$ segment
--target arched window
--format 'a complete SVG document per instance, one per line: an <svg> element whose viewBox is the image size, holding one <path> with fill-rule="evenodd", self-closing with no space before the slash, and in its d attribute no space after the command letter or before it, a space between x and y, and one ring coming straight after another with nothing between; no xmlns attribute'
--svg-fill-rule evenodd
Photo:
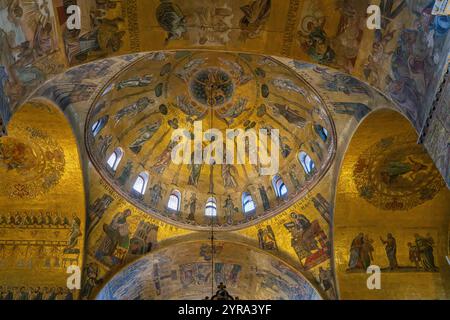
<svg viewBox="0 0 450 320"><path fill-rule="evenodd" d="M123 150L119 147L114 150L114 151L110 156L107 161L107 163L112 170L115 172L123 156Z"/></svg>
<svg viewBox="0 0 450 320"><path fill-rule="evenodd" d="M214 197L210 197L207 202L205 208L205 216L210 217L216 217L217 215L217 207L216 200Z"/></svg>
<svg viewBox="0 0 450 320"><path fill-rule="evenodd" d="M148 182L148 178L149 176L147 172L141 172L137 178L133 186L133 190L142 195L145 193L147 184Z"/></svg>
<svg viewBox="0 0 450 320"><path fill-rule="evenodd" d="M180 209L181 199L181 195L179 191L177 190L173 190L169 197L168 203L167 205L168 209L175 211L179 211Z"/></svg>
<svg viewBox="0 0 450 320"><path fill-rule="evenodd" d="M104 92L100 95L103 96L110 92L114 86L114 83L112 83L103 91Z"/></svg>
<svg viewBox="0 0 450 320"><path fill-rule="evenodd" d="M243 211L245 213L250 213L254 211L255 211L256 207L254 202L250 193L246 192L245 191L242 195L242 199Z"/></svg>
<svg viewBox="0 0 450 320"><path fill-rule="evenodd" d="M298 157L301 164L305 172L305 173L310 174L312 173L315 167L315 165L313 161L309 155L306 152L302 151L301 150Z"/></svg>
<svg viewBox="0 0 450 320"><path fill-rule="evenodd" d="M328 137L328 131L323 127L319 124L315 124L314 127L314 128L316 132L324 142L326 142Z"/></svg>
<svg viewBox="0 0 450 320"><path fill-rule="evenodd" d="M273 178L272 183L277 197L282 197L286 195L288 191L287 187L280 176L279 175L275 175Z"/></svg>
<svg viewBox="0 0 450 320"><path fill-rule="evenodd" d="M106 115L98 120L92 125L91 130L94 137L101 131L108 121L109 117L110 116Z"/></svg>

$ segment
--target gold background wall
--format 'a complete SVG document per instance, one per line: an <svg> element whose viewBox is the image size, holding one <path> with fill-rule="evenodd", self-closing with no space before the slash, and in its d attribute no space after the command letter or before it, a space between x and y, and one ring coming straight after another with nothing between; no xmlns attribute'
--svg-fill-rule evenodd
<svg viewBox="0 0 450 320"><path fill-rule="evenodd" d="M368 116L360 125L351 141L342 165L337 188L334 227L334 258L341 299L441 299L449 296L449 267L445 259L447 244L447 228L450 209L449 190L445 188L441 177L437 176L438 181L432 180L436 184L437 192L421 203L411 203L412 207L405 210L388 210L382 206L386 204L386 199L378 199L372 204L361 196L354 178L357 161L367 148L383 139L393 136L406 136L415 141L416 135L410 123L395 111L379 110ZM381 267L381 290L369 290L366 285L366 281L369 276L365 271L348 271L351 241L361 232L368 235L374 249L372 263ZM410 261L408 242L414 244L416 232L422 236L430 235L435 242L434 249L435 262L440 272L415 271L414 262ZM380 238L386 239L387 233L392 233L397 242L397 262L404 269L392 271L383 269L390 265ZM415 148L408 148L410 154L406 153L406 158L415 159L422 155L420 162L428 168L427 176L434 176L437 171L425 151L414 152ZM407 188L403 191L397 191L396 195L400 201L411 201L416 191ZM386 159L387 163L398 160L394 158ZM415 176L408 176L414 181ZM419 144L417 148L423 148ZM402 146L390 146L394 148ZM419 173L415 173L417 178Z"/></svg>
<svg viewBox="0 0 450 320"><path fill-rule="evenodd" d="M70 265L82 266L84 250L85 206L85 194L78 146L69 124L60 110L46 100L34 100L23 105L13 117L8 126L9 136L0 138L1 152L0 162L1 178L0 213L3 219L0 225L0 285L5 290L15 287L25 286L25 290L39 291L45 295L45 287L53 290L64 289L58 298L65 299L67 277L66 268ZM32 149L31 153L22 153L21 146L6 150L5 143L11 136ZM11 216L15 217L12 222L4 220ZM79 293L73 290L72 294L76 297ZM40 217L41 212L45 216L43 221ZM18 212L21 218L16 218Z"/></svg>
<svg viewBox="0 0 450 320"><path fill-rule="evenodd" d="M14 63L2 65L8 73L15 72L34 77L1 77L3 87L2 103L8 97L11 111L15 111L28 94L41 85L35 96L48 96L68 115L76 128L78 142L82 145L85 116L101 86L136 57L118 55L149 50L188 49L217 49L281 55L333 67L364 80L384 92L386 96L377 93L372 96L344 91L354 83L338 82L336 70L328 69L321 75L319 69L288 58L281 59L294 68L317 88L331 110L336 127L338 146L333 164L325 176L306 197L276 217L232 234L260 247L260 230L267 238L270 226L277 244L277 255L287 260L310 279L317 279L320 267L331 272L334 265L329 258L310 268L305 268L305 259L299 259L295 249L296 243L284 224L291 222L291 212L303 213L312 221L316 220L330 241L337 237L335 257L344 297L355 297L350 292L353 284L359 289L359 277L365 280L366 274L345 274L351 240L361 231L369 233L375 242L375 261L384 266L388 264L378 236L385 236L390 230L380 228L379 216L365 199L355 197L357 190L348 177L344 180L351 188L344 203L339 202L338 228L333 236L328 222L313 204L319 193L328 203L328 215L333 216L334 195L340 162L344 156L347 144L360 120L369 111L380 107L399 108L412 122L417 131L421 130L428 111L428 98L434 98L435 84L445 67L449 31L437 29L426 8L430 1L411 1L407 7L404 1L394 1L394 8L400 7L399 14L392 17L392 10L383 10L383 16L389 16L380 35L364 27L368 1L318 1L278 0L267 7L268 1L167 1L166 13L173 11L187 19L173 31L161 23L161 1L135 0L108 2L90 0L77 3L82 5L82 33L72 33L65 29L65 9L62 0L49 1L47 5L51 13L45 20L40 15L47 12L20 0L26 14L16 20L15 33L23 32L32 50L25 45ZM98 278L108 279L127 262L138 257L117 251L118 256L125 254L122 261L104 263L94 256L104 237L103 226L110 224L117 213L129 208L132 212L129 221L130 234L135 233L139 220L157 227L155 247L192 232L162 223L127 203L102 180L93 168L89 167L89 210L85 213L82 179L75 140L69 128L57 123L66 119L46 115L45 108L16 114L8 127L10 137L6 141L16 138L31 139L31 131L14 129L16 116L21 117L26 125L39 122L38 129L51 132L49 136L63 149L65 165L62 175L40 191L31 199L15 200L2 195L0 206L6 214L17 209L32 210L59 210L70 215L69 202L81 221L80 249L84 238L88 244L88 261L99 265ZM408 210L394 212L382 219L394 225L397 220L408 228L392 230L397 239L399 264L407 264L409 260L404 245L406 241L412 241L415 231L423 235L429 232L436 243L435 252L440 273L419 273L420 278L431 279L435 285L408 293L401 291L390 294L396 297L443 297L449 289L439 289L449 277L447 265L442 261L444 243L448 243L447 233L440 226L448 226L448 190L443 189L431 199ZM58 280L53 283L45 269L41 284L38 277L30 278L28 270L21 279L16 268L10 268L10 253L4 250L3 261L8 267L1 270L5 285L64 285L62 267L56 273ZM85 217L94 211L90 206L106 194L115 199L89 235L84 230ZM46 48L47 38L34 40L34 30L39 30L41 21L50 21L50 34L54 47ZM426 147L446 162L447 144L441 138ZM386 273L387 287L398 289L395 285L416 274ZM7 191L18 175L4 169L0 185ZM345 115L336 105L346 105L361 104L365 112ZM59 235L43 233L43 238L66 241L71 229L65 227ZM257 4L250 12L262 14L253 26L244 24L251 4ZM3 240L19 237L18 228L1 228ZM104 65L86 65L49 79L67 68L96 60ZM354 207L369 209L369 221L362 221ZM9 37L9 43L1 42L4 53L11 54L8 48L20 46ZM86 50L86 36L92 36L99 48ZM438 120L434 136L444 137L447 132ZM365 144L348 158L353 161L372 144ZM427 46L425 52L420 51L422 41L427 37L434 40L433 46ZM85 278L85 283L96 278L92 268ZM416 130L410 129L398 133L412 136ZM381 292L366 292L361 295L379 296ZM10 26L2 21L1 30L9 30ZM336 56L322 54L324 47ZM402 64L408 61L418 62L410 67ZM388 128L382 123L373 131ZM408 72L398 79L399 70ZM314 29L320 34L315 38L311 34ZM421 69L422 61L432 62ZM29 55L34 51L45 50L36 55ZM340 86L338 90L330 90L333 85ZM326 295L331 298L336 295L330 291ZM407 87L402 80L406 77L409 82ZM324 42L322 46L317 43L319 37ZM342 211L350 213L351 221ZM409 39L404 34L417 35ZM443 174L449 170L439 168ZM405 56L396 56L403 51ZM427 213L436 211L436 216Z"/></svg>
<svg viewBox="0 0 450 320"><path fill-rule="evenodd" d="M185 49L212 49L242 51L291 57L336 68L366 81L385 93L406 113L418 132L429 133L426 137L426 145L436 162L442 157L448 158L447 148L434 140L439 140L440 133L448 133L448 128L439 121L433 121L433 126L429 128L423 126L432 111L431 104L448 66L448 51L450 47L448 17L438 17L431 15L432 0L405 1L398 0L381 8L382 30L371 30L366 27L368 1L352 0L305 0L276 0L208 1L204 0L192 1L125 0L119 1L74 0L68 1L57 0L49 1L40 8L33 2L21 0L2 4L0 10L12 10L11 5L19 5L23 10L23 15L4 22L0 26L5 56L4 66L9 76L2 75L7 109L2 116L8 120L9 114L15 110L30 92L48 79L72 66L103 58L134 52L150 50ZM71 31L66 28L66 8L71 4L79 4L82 9L82 31ZM449 183L449 171L444 162L439 161L438 168ZM23 37L29 43L14 42L14 36L6 34L11 31ZM11 48L20 48L21 56L16 62ZM32 77L12 76L19 71ZM373 0L370 4L390 3ZM40 54L32 55L33 50Z"/></svg>

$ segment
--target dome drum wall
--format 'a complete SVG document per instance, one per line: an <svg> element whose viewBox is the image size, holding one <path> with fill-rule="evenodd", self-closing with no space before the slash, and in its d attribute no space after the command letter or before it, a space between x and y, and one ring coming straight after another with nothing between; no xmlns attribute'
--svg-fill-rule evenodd
<svg viewBox="0 0 450 320"><path fill-rule="evenodd" d="M315 90L290 67L268 56L209 51L168 51L150 53L133 63L108 83L94 101L87 117L86 144L89 156L96 169L112 187L134 205L153 216L169 223L193 230L210 230L212 222L217 230L237 230L277 214L305 195L322 177L330 165L335 152L336 144L334 124L322 99ZM239 159L239 137L233 141L234 161L214 164L193 162L177 164L172 160L172 151L178 147L181 139L190 147L190 160L194 159L195 150L208 150L213 143L208 133L218 132L224 142L231 134L256 132L261 146L261 132L269 133L265 150L272 152L270 133L276 128L279 132L279 157L278 170L272 175L261 174L262 162L249 163L249 158ZM117 147L124 151L114 170L108 166L108 159ZM211 196L215 198L217 215L212 216L205 215L205 205ZM175 189L179 194L179 210L168 209L169 198ZM255 208L246 213L242 205L243 194L250 194ZM281 197L272 180L275 173L280 177L286 191ZM140 192L133 188L141 174L146 174L145 188ZM242 140L247 158L251 153L250 141ZM301 151L308 155L308 169L300 156ZM173 139L174 132L182 132L184 136L177 141ZM256 158L261 161L261 148ZM228 152L225 141L221 147Z"/></svg>

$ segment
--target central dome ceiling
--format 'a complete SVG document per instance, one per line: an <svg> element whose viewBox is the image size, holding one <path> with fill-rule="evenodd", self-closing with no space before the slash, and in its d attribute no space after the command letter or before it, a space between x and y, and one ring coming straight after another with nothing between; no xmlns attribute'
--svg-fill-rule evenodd
<svg viewBox="0 0 450 320"><path fill-rule="evenodd" d="M212 222L217 229L232 230L244 227L278 213L303 196L323 175L329 166L335 147L334 125L321 98L292 68L268 56L209 51L172 51L151 53L129 66L107 84L90 109L87 121L86 142L89 155L98 171L114 189L139 208L160 219L190 229L209 229ZM266 142L259 137L259 145L265 144L269 153L278 150L270 145L273 128L279 132L278 170L270 175L262 173L261 152L256 152L258 163L249 163L248 159L237 159L239 145L234 141L235 163L177 163L172 160L171 153L182 140L192 145L187 158L193 159L195 148L205 151L217 137L206 134L202 142L202 134L212 127L223 136L223 146L226 151L225 140L234 134L266 129L269 136ZM172 135L178 132L183 134L176 140ZM243 148L252 154L248 142Z"/></svg>

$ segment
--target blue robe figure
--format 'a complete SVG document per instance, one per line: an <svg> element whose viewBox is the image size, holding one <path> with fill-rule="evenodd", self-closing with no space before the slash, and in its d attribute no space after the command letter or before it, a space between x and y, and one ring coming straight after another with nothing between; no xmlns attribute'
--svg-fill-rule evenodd
<svg viewBox="0 0 450 320"><path fill-rule="evenodd" d="M3 121L3 125L5 125L8 121L10 119L11 113L9 102L9 98L6 95L4 88L5 84L8 80L8 76L6 72L6 70L4 66L0 66L0 116Z"/></svg>

